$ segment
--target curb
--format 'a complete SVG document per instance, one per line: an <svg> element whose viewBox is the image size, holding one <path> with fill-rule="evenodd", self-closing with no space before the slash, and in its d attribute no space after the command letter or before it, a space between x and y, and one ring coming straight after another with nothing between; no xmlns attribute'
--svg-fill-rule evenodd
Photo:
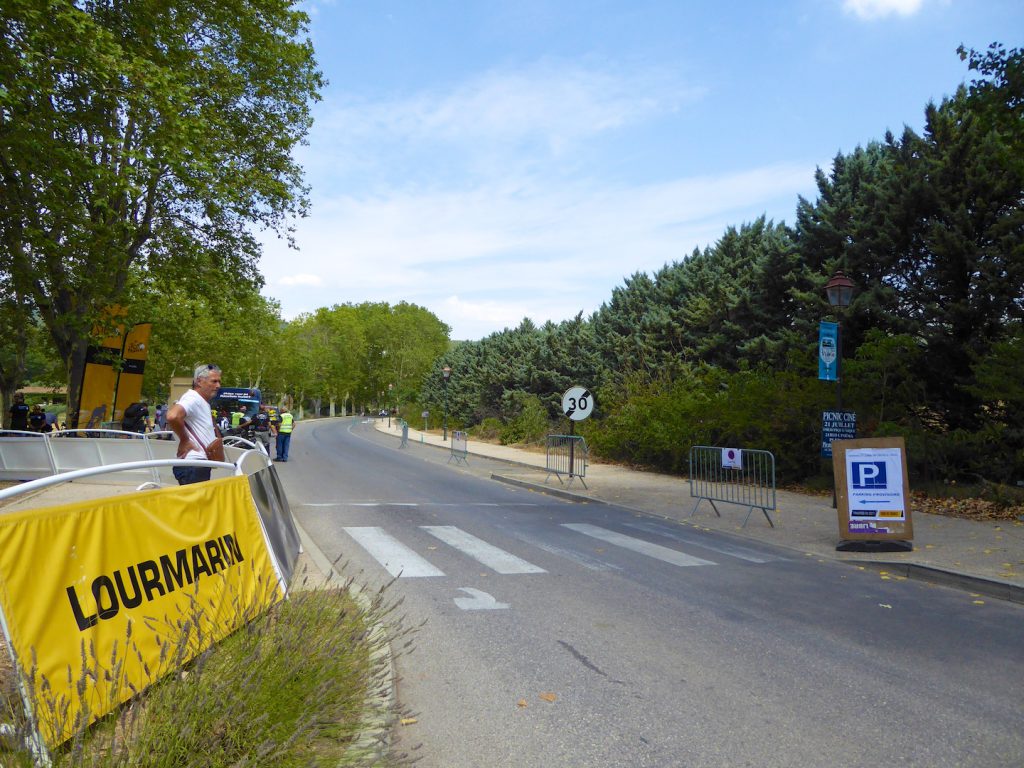
<svg viewBox="0 0 1024 768"><path fill-rule="evenodd" d="M994 581L986 578L913 563L903 563L880 561L855 561L839 559L839 562L857 565L869 566L880 569L884 569L906 578L985 595L997 599L1024 605L1024 587Z"/></svg>
<svg viewBox="0 0 1024 768"><path fill-rule="evenodd" d="M370 629L366 637L370 643L370 666L374 672L364 705L366 713L370 713L367 724L352 740L345 753L346 758L361 760L372 758L375 762L385 759L391 747L391 733L396 705L396 676L390 640L384 625L376 623ZM324 584L343 581L327 558L296 519L295 522L303 548L326 578ZM370 601L362 591L350 585L349 593L364 612L370 609Z"/></svg>
<svg viewBox="0 0 1024 768"><path fill-rule="evenodd" d="M540 484L492 473L490 479L507 484L525 488L533 491L560 498L576 503L606 505L610 503L602 499L587 497L571 491Z"/></svg>

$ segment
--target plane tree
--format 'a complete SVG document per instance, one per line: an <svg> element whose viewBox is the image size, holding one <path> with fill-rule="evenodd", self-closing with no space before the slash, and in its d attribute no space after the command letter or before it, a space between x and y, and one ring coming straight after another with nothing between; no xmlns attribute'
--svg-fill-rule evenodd
<svg viewBox="0 0 1024 768"><path fill-rule="evenodd" d="M68 372L69 402L75 403L92 333L106 310L124 299L134 271L160 276L201 293L212 274L226 272L257 287L262 282L257 267L260 248L253 231L263 228L288 236L291 218L306 211L307 192L291 150L304 139L311 122L310 105L323 85L306 32L308 18L291 3L272 0L227 0L215 3L150 3L139 0L8 0L0 26L0 278L25 300L45 325Z"/></svg>

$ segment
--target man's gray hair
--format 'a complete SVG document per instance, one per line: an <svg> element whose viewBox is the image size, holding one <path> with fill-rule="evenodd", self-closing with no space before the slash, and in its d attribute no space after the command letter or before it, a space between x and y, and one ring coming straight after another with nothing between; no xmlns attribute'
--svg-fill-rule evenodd
<svg viewBox="0 0 1024 768"><path fill-rule="evenodd" d="M217 365L210 363L212 364L207 364L201 365L195 368L193 380L195 382L201 379L208 378L211 373L216 372L221 372L221 369Z"/></svg>

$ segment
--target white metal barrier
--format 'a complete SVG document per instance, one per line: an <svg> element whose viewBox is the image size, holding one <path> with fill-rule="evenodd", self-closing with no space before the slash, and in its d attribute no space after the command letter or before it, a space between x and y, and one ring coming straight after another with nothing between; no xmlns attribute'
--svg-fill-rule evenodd
<svg viewBox="0 0 1024 768"><path fill-rule="evenodd" d="M583 437L576 435L546 435L546 468L548 473L544 482L554 473L561 483L563 474L568 475L570 486L574 478L579 478L584 487L587 488L585 481L589 450Z"/></svg>
<svg viewBox="0 0 1024 768"><path fill-rule="evenodd" d="M244 474L240 464L202 460L184 460L175 458L129 462L99 466L65 472L25 482L0 491L0 502L16 496L74 480L124 472L147 471L156 468L186 465L194 467L206 467L230 470L232 474Z"/></svg>
<svg viewBox="0 0 1024 768"><path fill-rule="evenodd" d="M454 459L457 463L463 463L468 465L468 434L464 431L452 431L451 436L449 463Z"/></svg>
<svg viewBox="0 0 1024 768"><path fill-rule="evenodd" d="M10 431L0 432L0 480L12 480L25 481L78 470L120 464L133 464L138 465L123 471L158 484L172 481L169 470L161 471L166 465L138 466L139 462L163 459L176 460L177 440L171 431L141 434L116 430L82 429L50 433L14 432ZM242 439L238 444L225 446L226 457L233 462L247 449L256 446Z"/></svg>
<svg viewBox="0 0 1024 768"><path fill-rule="evenodd" d="M691 495L697 499L690 516L695 513L702 500L709 500L717 516L722 517L714 501L748 506L748 512L743 524L745 528L754 508L761 509L771 527L775 527L768 510L776 510L775 463L773 454L764 450L735 449L707 446L692 446L689 457L689 478ZM730 452L734 455L730 462L725 456Z"/></svg>

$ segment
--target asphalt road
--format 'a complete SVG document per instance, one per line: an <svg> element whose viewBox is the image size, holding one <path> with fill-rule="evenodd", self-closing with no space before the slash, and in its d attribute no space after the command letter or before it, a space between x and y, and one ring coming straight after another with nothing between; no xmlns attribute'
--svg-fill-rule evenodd
<svg viewBox="0 0 1024 768"><path fill-rule="evenodd" d="M389 589L411 626L423 622L412 653L398 655L399 697L417 720L396 730L400 749L416 755L422 768L543 765L548 766L1003 766L1024 764L1024 729L1020 729L1024 683L1024 607L990 600L982 607L960 592L909 581L881 580L878 573L814 559L607 506L578 504L489 480L487 462L474 458L469 469L447 464L444 452L415 444L399 450L398 441L354 419L303 423L293 439L290 462L278 468L296 516L327 556L348 561L347 573L375 586L402 574Z"/></svg>

